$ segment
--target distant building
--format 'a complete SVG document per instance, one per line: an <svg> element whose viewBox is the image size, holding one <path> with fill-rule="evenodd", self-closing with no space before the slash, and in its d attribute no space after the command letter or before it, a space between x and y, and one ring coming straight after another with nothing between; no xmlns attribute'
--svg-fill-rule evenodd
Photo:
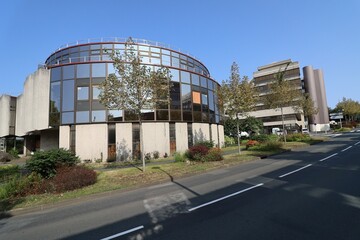
<svg viewBox="0 0 360 240"><path fill-rule="evenodd" d="M61 147L72 150L84 160L106 159L115 160L127 159L132 156L137 157L140 149L139 142L139 125L135 116L126 110L108 110L98 101L99 85L109 74L116 73L109 55L113 51L124 51L126 39L114 38L105 40L79 42L62 46L48 57L44 66L40 66L36 72L28 76L24 84L24 91L16 100L16 125L10 125L10 101L8 96L3 96L0 100L1 117L0 122L0 139L9 136L21 136L25 138L25 154L35 151ZM144 153L159 152L160 156L172 154L176 151L184 151L196 141L205 140L212 140L216 145L221 147L224 143L224 132L216 102L217 98L215 89L220 85L211 76L207 68L200 61L189 55L175 50L161 43L138 39L133 39L136 53L142 57L142 64L146 65L153 69L162 66L168 67L171 72L173 86L170 92L172 103L155 109L143 111Z"/></svg>
<svg viewBox="0 0 360 240"><path fill-rule="evenodd" d="M301 129L310 127L310 131L325 131L329 129L329 119L325 117L328 111L327 107L324 83L322 76L322 72L318 70L313 71L311 67L304 67L304 81L301 78L300 66L298 62L294 62L289 59L287 60L281 61L258 67L258 71L254 72L253 77L254 83L260 94L260 102L254 111L249 114L263 121L266 133L272 133L272 128L278 128L282 129L281 109L268 109L268 107L262 103L262 98L268 94L270 82L274 81L274 77L278 72L285 71L284 76L284 80L292 82L299 91L308 92L315 103L315 107L319 108L319 113L311 118L307 121L303 114L300 114L295 111L292 106L286 107L283 110L285 127L288 132L300 131Z"/></svg>

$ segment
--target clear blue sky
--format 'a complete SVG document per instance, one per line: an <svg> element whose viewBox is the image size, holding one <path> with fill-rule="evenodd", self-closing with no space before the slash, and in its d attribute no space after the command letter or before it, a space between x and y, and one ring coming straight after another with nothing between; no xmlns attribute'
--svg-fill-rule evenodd
<svg viewBox="0 0 360 240"><path fill-rule="evenodd" d="M241 75L251 76L258 66L289 58L300 63L301 67L309 65L323 69L327 94L328 106L333 107L344 97L360 101L360 0L337 1L331 0L221 0L183 0L179 1L163 0L140 0L136 1L106 0L64 0L60 1L24 0L12 0L1 2L0 29L1 68L0 85L0 94L4 93L16 96L21 94L26 76L36 70L56 48L66 43L89 38L110 37L128 37L141 38L166 43L188 52L200 59L208 68L213 78L220 82L229 76L231 63L235 61L239 64Z"/></svg>

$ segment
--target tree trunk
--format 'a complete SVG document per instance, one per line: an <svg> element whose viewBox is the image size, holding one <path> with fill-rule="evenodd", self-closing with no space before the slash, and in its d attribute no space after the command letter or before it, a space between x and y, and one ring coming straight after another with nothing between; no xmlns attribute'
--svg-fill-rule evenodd
<svg viewBox="0 0 360 240"><path fill-rule="evenodd" d="M239 155L241 153L240 144L240 139L241 141L240 137L239 126L239 120L237 115L237 131L238 145L238 151Z"/></svg>
<svg viewBox="0 0 360 240"><path fill-rule="evenodd" d="M284 143L286 143L286 136L285 129L284 118L283 111L283 107L281 107L281 113L282 123L283 133Z"/></svg>

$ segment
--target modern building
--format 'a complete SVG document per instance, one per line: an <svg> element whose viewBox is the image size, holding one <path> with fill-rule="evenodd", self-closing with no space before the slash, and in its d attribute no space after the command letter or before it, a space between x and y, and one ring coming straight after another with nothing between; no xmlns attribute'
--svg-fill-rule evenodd
<svg viewBox="0 0 360 240"><path fill-rule="evenodd" d="M292 82L295 88L305 93L309 93L310 97L313 99L315 107L319 108L319 113L308 120L301 114L294 110L292 106L290 106L283 108L285 128L289 132L299 131L303 128L310 128L311 131L325 131L329 130L329 121L327 111L328 111L326 99L324 82L322 72L319 70L313 70L312 67L304 67L304 80L301 79L301 74L299 62L294 62L290 59L281 61L258 67L258 71L254 72L253 77L254 83L260 94L260 100L255 111L251 112L250 115L262 120L264 124L265 133L272 133L272 128L278 128L282 129L282 119L280 109L270 109L264 104L262 100L269 92L269 84L275 80L274 76L280 72L284 72L284 80Z"/></svg>
<svg viewBox="0 0 360 240"><path fill-rule="evenodd" d="M47 58L44 65L26 79L23 94L17 97L15 135L25 137L25 152L55 148L63 148L70 149L84 160L115 160L128 159L139 154L140 148L139 144L140 140L139 125L135 116L127 110L108 110L99 102L98 97L100 92L99 85L109 74L116 73L109 55L112 51L124 51L126 39L118 38L109 39L90 40L62 46ZM191 55L175 50L164 44L145 40L133 39L136 53L142 58L142 64L146 65L153 70L157 67L164 66L169 68L172 76L171 103L157 109L143 110L143 134L144 146L143 153L159 152L160 156L171 155L176 151L183 152L196 141L203 140L211 140L220 148L224 142L224 133L223 126L220 121L220 115L217 105L216 89L219 85L211 76L205 65ZM0 138L10 134L2 130L7 128L9 121L0 121L1 129ZM4 102L8 97L4 95L0 101Z"/></svg>

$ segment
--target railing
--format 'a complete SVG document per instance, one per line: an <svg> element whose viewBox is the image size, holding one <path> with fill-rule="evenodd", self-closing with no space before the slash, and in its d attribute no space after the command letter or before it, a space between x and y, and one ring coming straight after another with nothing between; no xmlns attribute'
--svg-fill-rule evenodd
<svg viewBox="0 0 360 240"><path fill-rule="evenodd" d="M112 37L109 37L105 38L96 38L84 40L79 40L75 42L65 44L60 46L55 52L68 47L75 46L83 44L98 43L109 43L107 42L125 43L127 40L127 38ZM177 48L168 44L165 44L160 42L142 39L132 38L133 42L137 44L141 44L158 47L171 49L185 54L192 57L193 58L198 60L197 58L186 51L183 51L179 48Z"/></svg>

